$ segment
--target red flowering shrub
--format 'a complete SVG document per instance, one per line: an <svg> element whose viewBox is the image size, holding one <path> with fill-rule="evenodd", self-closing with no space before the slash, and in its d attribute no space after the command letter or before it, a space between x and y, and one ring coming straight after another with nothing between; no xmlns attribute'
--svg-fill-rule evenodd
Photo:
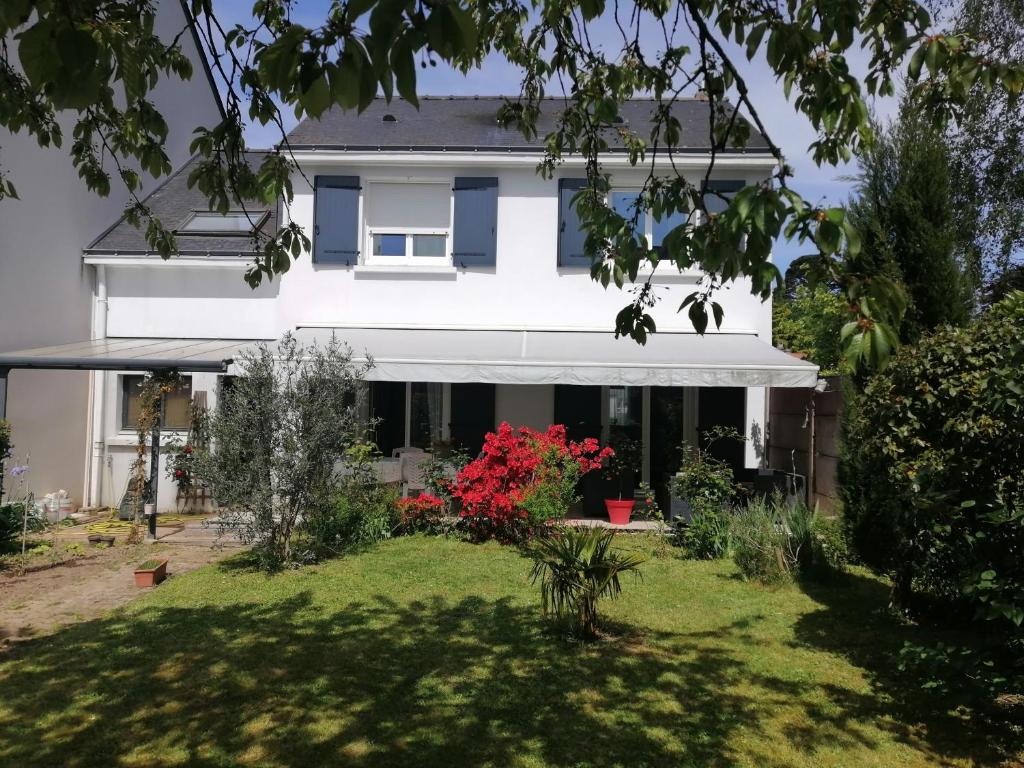
<svg viewBox="0 0 1024 768"><path fill-rule="evenodd" d="M529 536L536 527L555 517L563 517L574 497L576 484L583 474L598 468L612 452L609 448L601 449L592 437L579 442L567 440L565 426L552 424L544 433L523 427L516 429L503 422L496 432L486 434L482 456L466 465L457 475L452 495L461 501L460 514L475 539L495 538L505 541L516 541Z"/></svg>
<svg viewBox="0 0 1024 768"><path fill-rule="evenodd" d="M402 530L408 533L422 532L431 533L437 532L444 527L444 519L448 504L443 499L427 494L422 494L416 497L398 499L395 505L399 514L399 523Z"/></svg>

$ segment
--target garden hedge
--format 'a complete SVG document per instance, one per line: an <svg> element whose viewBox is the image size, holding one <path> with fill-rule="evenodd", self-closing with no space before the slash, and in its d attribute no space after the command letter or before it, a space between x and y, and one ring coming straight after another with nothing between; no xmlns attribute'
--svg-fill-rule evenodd
<svg viewBox="0 0 1024 768"><path fill-rule="evenodd" d="M854 547L865 563L893 577L895 597L903 609L939 609L943 615L995 620L987 626L1012 631L1024 622L1024 346L1024 293L1016 292L964 328L945 328L898 352L885 370L874 376L848 409L844 427L844 456L840 469L844 513Z"/></svg>

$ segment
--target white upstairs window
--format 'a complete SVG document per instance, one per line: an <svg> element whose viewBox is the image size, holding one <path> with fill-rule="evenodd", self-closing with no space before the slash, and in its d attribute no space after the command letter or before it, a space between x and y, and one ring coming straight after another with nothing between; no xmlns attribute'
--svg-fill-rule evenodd
<svg viewBox="0 0 1024 768"><path fill-rule="evenodd" d="M375 265L442 266L451 265L451 222L452 214L451 181L440 182L430 181L368 182L366 196L366 264Z"/></svg>
<svg viewBox="0 0 1024 768"><path fill-rule="evenodd" d="M659 248L662 244L665 236L676 227L686 223L688 219L686 215L677 212L665 215L660 220L656 220L647 210L641 210L637 216L637 203L641 190L637 189L616 189L610 192L608 201L613 210L631 222L636 215L636 231L646 239L648 247Z"/></svg>

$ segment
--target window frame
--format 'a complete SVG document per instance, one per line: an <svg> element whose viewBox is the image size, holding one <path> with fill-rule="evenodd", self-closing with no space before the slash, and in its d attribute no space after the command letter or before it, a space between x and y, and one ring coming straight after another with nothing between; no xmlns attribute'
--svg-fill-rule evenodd
<svg viewBox="0 0 1024 768"><path fill-rule="evenodd" d="M454 177L427 177L405 178L374 177L366 179L363 185L364 198L361 202L363 253L361 264L368 266L414 267L451 267L453 262L454 198ZM444 186L448 203L448 215L445 227L380 227L369 224L372 214L372 187L376 184L414 184ZM414 239L415 235L441 236L445 237L443 257L415 256L414 251ZM405 254L401 256L374 255L373 241L376 235L405 236Z"/></svg>
<svg viewBox="0 0 1024 768"><path fill-rule="evenodd" d="M412 392L415 384L438 384L441 388L441 430L440 441L450 441L451 433L452 394L450 383L442 382L407 381L398 383L403 387L402 425L401 423L402 444L396 448L412 447ZM373 411L373 397L370 393L366 399L367 405L367 410L366 414L368 419L379 419L383 417ZM385 458L392 457L385 454ZM371 386L375 382L369 382Z"/></svg>
<svg viewBox="0 0 1024 768"><path fill-rule="evenodd" d="M119 404L119 417L118 432L123 433L136 433L138 424L128 422L129 400L128 384L134 379L144 379L144 374L132 373L119 374L118 390ZM187 434L190 429L190 425L172 427L163 425L166 413L166 401L161 416L161 433ZM194 394L193 385L193 377L189 375L182 375L182 382L188 386L190 404Z"/></svg>
<svg viewBox="0 0 1024 768"><path fill-rule="evenodd" d="M213 211L193 209L186 218L175 230L175 234L183 236L236 237L249 237L262 229L270 215L270 210L250 211L230 210L223 214ZM249 224L249 228L245 230L185 229L188 225L201 216L215 216L239 218Z"/></svg>
<svg viewBox="0 0 1024 768"><path fill-rule="evenodd" d="M660 248L660 245L654 246L654 233L655 219L650 209L643 209L644 224L643 236L649 249ZM639 196L643 189L639 186L627 185L622 187L613 185L606 198L606 204L614 211L612 196L617 193L630 194ZM689 212L686 221L686 225L691 228L698 226L701 221L701 211L697 209Z"/></svg>
<svg viewBox="0 0 1024 768"><path fill-rule="evenodd" d="M614 211L618 212L615 208L613 202L613 196L618 193L632 195L639 199L639 197L642 192L642 187L634 186L629 186L619 187L613 185L606 197L606 204ZM644 229L643 234L648 248L650 248L653 241L653 229L654 217L648 209L643 209L642 214L644 218ZM631 219L621 213L619 213L628 221Z"/></svg>

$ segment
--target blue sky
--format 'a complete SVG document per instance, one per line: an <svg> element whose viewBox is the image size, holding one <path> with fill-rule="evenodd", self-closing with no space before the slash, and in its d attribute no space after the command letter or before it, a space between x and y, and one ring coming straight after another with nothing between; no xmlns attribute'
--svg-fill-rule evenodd
<svg viewBox="0 0 1024 768"><path fill-rule="evenodd" d="M850 182L845 178L853 174L854 166L817 167L806 149L814 139L813 127L784 98L781 87L763 61L749 62L735 49L733 59L743 65L745 79L761 118L773 139L782 149L788 162L796 172L791 185L813 203L840 204L849 197ZM491 55L481 68L464 75L442 65L418 70L417 92L426 95L512 95L519 92L520 72L500 57ZM293 17L296 22L312 27L321 24L329 4L326 0L297 0ZM591 40L598 46L604 45L609 53L618 48L619 34L612 18L607 15L589 26ZM217 13L224 22L249 24L252 0L216 0ZM775 261L783 271L793 258L807 251L807 247L779 240L775 252ZM245 137L250 146L263 147L276 142L280 137L272 130L252 125ZM868 103L881 117L889 117L895 109L893 99ZM650 42L651 51L659 49L660 32L653 29L641 29L641 40ZM864 72L866 58L858 51L850 55L851 70ZM286 128L291 128L296 120L288 112Z"/></svg>

